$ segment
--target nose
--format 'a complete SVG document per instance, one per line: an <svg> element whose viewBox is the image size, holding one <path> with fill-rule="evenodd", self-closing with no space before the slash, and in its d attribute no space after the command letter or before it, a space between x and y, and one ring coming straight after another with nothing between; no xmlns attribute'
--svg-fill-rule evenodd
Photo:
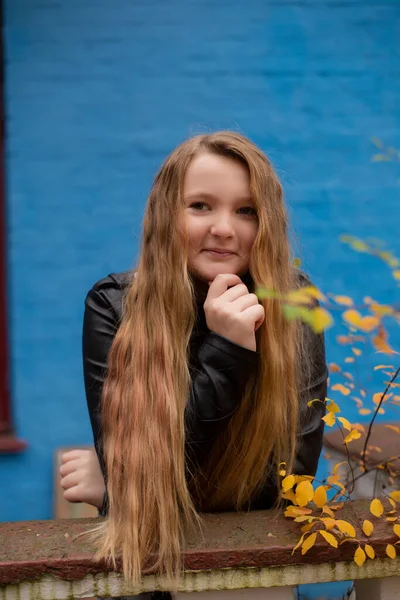
<svg viewBox="0 0 400 600"><path fill-rule="evenodd" d="M223 214L216 214L210 229L211 234L217 237L225 238L229 238L233 237L235 232L232 221L229 215Z"/></svg>

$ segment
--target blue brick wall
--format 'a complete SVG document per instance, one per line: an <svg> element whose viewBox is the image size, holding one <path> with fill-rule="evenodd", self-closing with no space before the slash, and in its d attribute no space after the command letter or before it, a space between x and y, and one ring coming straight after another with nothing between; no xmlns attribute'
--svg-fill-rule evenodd
<svg viewBox="0 0 400 600"><path fill-rule="evenodd" d="M152 178L162 159L178 142L190 134L220 128L236 128L251 137L269 154L283 180L304 263L318 285L326 289L357 295L372 289L377 297L393 301L391 277L371 259L351 253L339 245L338 235L346 230L362 237L382 236L398 254L399 169L388 163L371 163L371 136L378 136L387 144L400 146L400 48L398 41L400 6L396 0L326 2L315 0L302 2L254 0L170 0L5 0L7 151L12 374L15 415L19 435L30 443L24 455L0 457L0 480L8 482L0 497L0 519L9 520L50 518L52 514L52 453L57 446L91 442L91 436L84 398L80 358L80 335L84 296L93 282L111 271L129 268L137 251L142 212ZM331 335L328 341L332 358L337 358Z"/></svg>

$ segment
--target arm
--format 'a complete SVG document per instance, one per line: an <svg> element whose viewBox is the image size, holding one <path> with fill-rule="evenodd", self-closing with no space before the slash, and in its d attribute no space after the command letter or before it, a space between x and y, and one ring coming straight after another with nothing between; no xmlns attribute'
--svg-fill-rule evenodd
<svg viewBox="0 0 400 600"><path fill-rule="evenodd" d="M215 333L209 332L198 350L196 364L192 370L190 392L185 417L187 451L190 456L206 453L211 443L236 409L257 359L256 353L234 343ZM100 410L102 390L107 370L107 358L121 318L122 290L108 277L101 283L94 286L86 297L83 330L83 367L87 402L96 450L104 478L106 473L102 448Z"/></svg>

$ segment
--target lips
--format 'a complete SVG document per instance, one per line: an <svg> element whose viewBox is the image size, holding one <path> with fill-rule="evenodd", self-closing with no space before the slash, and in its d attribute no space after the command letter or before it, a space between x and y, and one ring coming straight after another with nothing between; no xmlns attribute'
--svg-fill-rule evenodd
<svg viewBox="0 0 400 600"><path fill-rule="evenodd" d="M208 248L203 250L203 252L207 252L215 257L222 257L220 258L229 257L235 255L236 253L227 249L217 248Z"/></svg>

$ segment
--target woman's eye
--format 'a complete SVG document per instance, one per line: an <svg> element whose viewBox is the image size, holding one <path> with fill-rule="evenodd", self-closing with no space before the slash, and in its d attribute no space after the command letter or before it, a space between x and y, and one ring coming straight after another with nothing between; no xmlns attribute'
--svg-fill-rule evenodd
<svg viewBox="0 0 400 600"><path fill-rule="evenodd" d="M242 214L246 216L255 217L257 217L257 212L255 208L251 207L243 207L239 209L240 214Z"/></svg>
<svg viewBox="0 0 400 600"><path fill-rule="evenodd" d="M206 204L202 202L195 202L191 204L190 203L190 208L192 208L197 211L203 211L208 209L206 208L208 208Z"/></svg>

